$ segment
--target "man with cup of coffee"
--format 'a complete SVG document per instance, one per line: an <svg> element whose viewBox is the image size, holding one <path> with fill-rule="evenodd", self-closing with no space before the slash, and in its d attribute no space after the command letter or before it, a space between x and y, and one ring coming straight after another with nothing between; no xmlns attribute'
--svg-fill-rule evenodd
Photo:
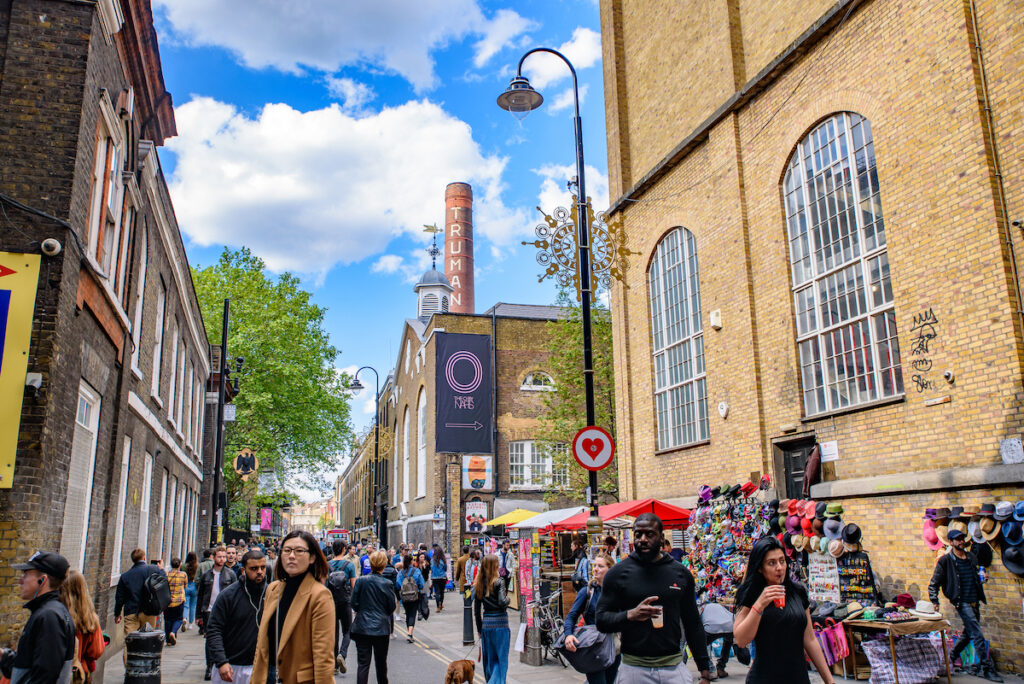
<svg viewBox="0 0 1024 684"><path fill-rule="evenodd" d="M693 678L684 661L680 645L684 635L700 672L700 684L708 684L711 679L705 632L696 604L694 580L689 570L662 551L663 527L661 519L653 513L642 513L634 522L634 552L607 571L604 578L602 594L597 608L596 623L599 630L608 633L620 632L622 660L615 684L692 684Z"/></svg>

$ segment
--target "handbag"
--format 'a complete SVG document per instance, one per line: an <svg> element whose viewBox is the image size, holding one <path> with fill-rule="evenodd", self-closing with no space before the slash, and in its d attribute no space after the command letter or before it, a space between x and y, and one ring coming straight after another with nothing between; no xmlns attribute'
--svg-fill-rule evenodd
<svg viewBox="0 0 1024 684"><path fill-rule="evenodd" d="M585 571L587 562L588 562L586 558L581 558L576 567L571 577L573 588L578 591L587 585L587 580Z"/></svg>
<svg viewBox="0 0 1024 684"><path fill-rule="evenodd" d="M829 625L827 620L824 631L827 635L829 642L830 648L836 661L844 659L850 655L850 651L844 626L841 622Z"/></svg>
<svg viewBox="0 0 1024 684"><path fill-rule="evenodd" d="M561 635L555 643L555 647L576 671L585 674L593 673L604 670L611 666L615 660L616 654L615 644L612 635L600 632L595 625L586 625L577 629L573 635L577 640L577 647L575 652L568 650L565 646L565 634Z"/></svg>

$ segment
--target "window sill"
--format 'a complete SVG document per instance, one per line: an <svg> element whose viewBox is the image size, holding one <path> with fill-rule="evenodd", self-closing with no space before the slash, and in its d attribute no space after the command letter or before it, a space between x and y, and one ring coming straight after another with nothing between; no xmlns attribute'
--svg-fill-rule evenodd
<svg viewBox="0 0 1024 684"><path fill-rule="evenodd" d="M684 445L658 450L654 452L654 456L660 456L682 451L689 450L698 447L709 445L711 440L709 438L704 440Z"/></svg>
<svg viewBox="0 0 1024 684"><path fill-rule="evenodd" d="M906 398L906 394L902 394L891 397L864 403L827 412L801 417L801 423L811 423L826 418L849 414L857 412L905 402Z"/></svg>
<svg viewBox="0 0 1024 684"><path fill-rule="evenodd" d="M509 490L516 491L542 491L546 488L542 485L512 485Z"/></svg>
<svg viewBox="0 0 1024 684"><path fill-rule="evenodd" d="M141 371L138 367L134 366L132 366L131 370L133 375L139 380L143 380L143 376Z"/></svg>
<svg viewBox="0 0 1024 684"><path fill-rule="evenodd" d="M157 405L159 407L162 409L164 405L162 399L156 394L151 394L151 398Z"/></svg>
<svg viewBox="0 0 1024 684"><path fill-rule="evenodd" d="M521 386L520 389L522 391L537 392L551 392L555 391L556 387L547 387L541 386L537 387L529 386Z"/></svg>

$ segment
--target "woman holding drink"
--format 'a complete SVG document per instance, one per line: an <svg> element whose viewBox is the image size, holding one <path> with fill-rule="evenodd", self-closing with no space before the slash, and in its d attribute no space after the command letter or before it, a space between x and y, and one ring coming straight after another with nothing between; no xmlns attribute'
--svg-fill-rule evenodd
<svg viewBox="0 0 1024 684"><path fill-rule="evenodd" d="M738 608L733 628L734 642L743 648L753 641L756 645L754 660L746 679L748 683L774 684L780 682L796 684L809 684L805 658L805 652L819 672L824 684L834 684L834 680L812 629L807 591L789 578L787 560L782 544L776 537L768 536L757 541L753 546L744 579L737 592L736 601Z"/></svg>

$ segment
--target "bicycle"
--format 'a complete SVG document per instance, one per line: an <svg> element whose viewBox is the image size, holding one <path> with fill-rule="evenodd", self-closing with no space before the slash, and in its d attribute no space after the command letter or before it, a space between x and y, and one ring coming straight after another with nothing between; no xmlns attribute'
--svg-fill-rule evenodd
<svg viewBox="0 0 1024 684"><path fill-rule="evenodd" d="M545 599L531 601L527 603L528 610L536 608L535 625L539 626L543 652L542 659L546 660L550 656L565 668L569 666L559 651L555 648L555 644L563 633L564 621L555 608L560 598L561 590L556 590Z"/></svg>

